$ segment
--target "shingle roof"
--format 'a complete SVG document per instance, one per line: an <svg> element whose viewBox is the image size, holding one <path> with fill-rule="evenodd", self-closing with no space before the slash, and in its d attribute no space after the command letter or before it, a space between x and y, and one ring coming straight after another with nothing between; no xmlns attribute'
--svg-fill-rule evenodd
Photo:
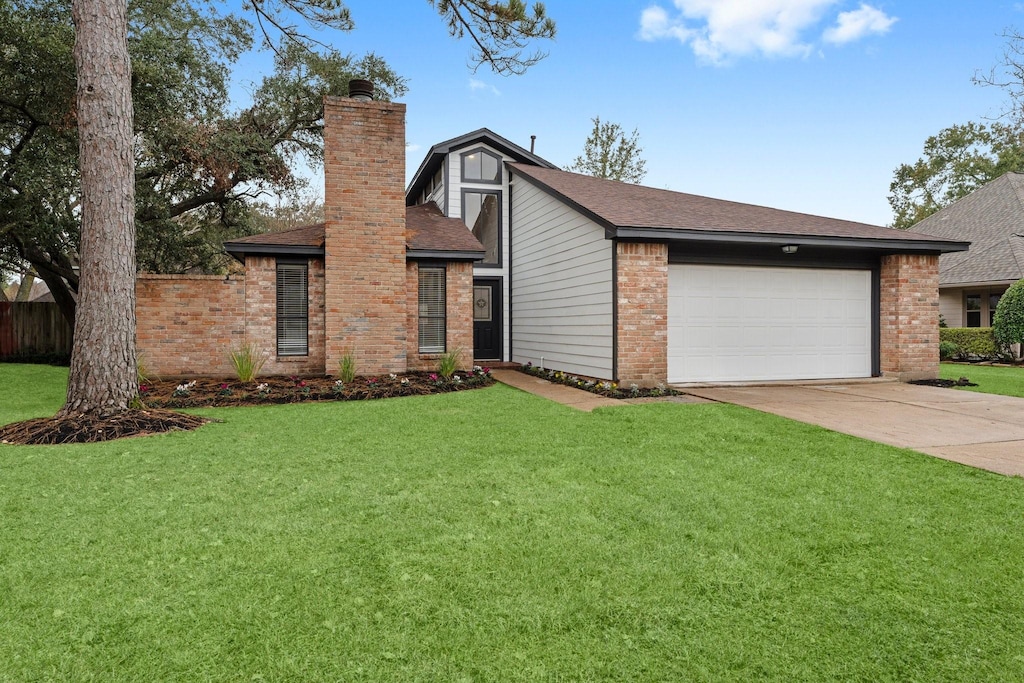
<svg viewBox="0 0 1024 683"><path fill-rule="evenodd" d="M259 234L235 239L225 242L225 245L268 245L302 246L322 249L324 245L325 231L325 224L321 222L287 230Z"/></svg>
<svg viewBox="0 0 1024 683"><path fill-rule="evenodd" d="M411 256L462 259L482 259L485 254L484 247L460 219L445 217L435 203L406 208L406 234L407 250ZM311 255L320 255L324 254L325 232L325 223L318 223L288 230L249 236L224 242L225 249L236 257L247 253Z"/></svg>
<svg viewBox="0 0 1024 683"><path fill-rule="evenodd" d="M917 243L939 249L956 248L956 240L947 240L879 226L782 210L596 178L555 169L548 169L512 162L511 167L516 174L524 176L550 192L564 199L610 229L635 228L683 232L696 231L703 233L736 233L801 237L876 240Z"/></svg>
<svg viewBox="0 0 1024 683"><path fill-rule="evenodd" d="M940 259L940 285L946 285L1006 281L1013 281L1024 277L1024 181L1024 174L1007 173L912 226L915 232L970 241L972 246L969 252L943 254Z"/></svg>
<svg viewBox="0 0 1024 683"><path fill-rule="evenodd" d="M446 217L435 203L431 202L426 204L410 207L406 211L406 231L407 251L412 252L463 252L482 259L485 255L485 249L461 219Z"/></svg>

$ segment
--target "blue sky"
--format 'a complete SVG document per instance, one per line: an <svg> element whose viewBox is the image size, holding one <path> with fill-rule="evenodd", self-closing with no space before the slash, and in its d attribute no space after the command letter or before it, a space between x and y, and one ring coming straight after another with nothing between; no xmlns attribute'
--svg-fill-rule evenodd
<svg viewBox="0 0 1024 683"><path fill-rule="evenodd" d="M348 34L319 33L342 52L377 52L407 79L407 172L412 173L432 144L485 126L528 148L531 134L537 136L537 154L565 166L581 151L595 115L638 131L647 163L645 185L882 225L891 221L887 190L896 166L919 158L925 138L952 124L998 116L1007 98L1000 90L972 85L970 77L997 64L1005 47L1004 29L1024 25L1024 3L999 1L791 0L652 0L615 2L551 0L545 6L558 25L557 40L540 45L550 56L521 76L499 77L482 67L475 75L467 68L470 44L448 38L445 27L425 0L349 0L356 29ZM265 61L253 58L237 76L242 82L256 77Z"/></svg>

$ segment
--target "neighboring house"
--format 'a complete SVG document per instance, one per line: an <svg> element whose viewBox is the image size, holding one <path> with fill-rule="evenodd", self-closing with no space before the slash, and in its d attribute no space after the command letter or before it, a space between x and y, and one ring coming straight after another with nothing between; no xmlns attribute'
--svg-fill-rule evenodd
<svg viewBox="0 0 1024 683"><path fill-rule="evenodd" d="M442 352L463 351L463 363L524 362L593 377L638 383L744 381L885 376L908 379L937 376L938 254L966 250L965 242L609 181L566 172L486 128L433 146L404 191L404 105L329 98L325 124L326 224L227 242L226 249L246 264L245 278L139 276L139 348L156 372L186 374L230 372L225 353L243 343L255 343L271 357L265 373L335 373L341 356L352 352L363 374L430 368Z"/></svg>
<svg viewBox="0 0 1024 683"><path fill-rule="evenodd" d="M939 260L940 312L949 327L991 327L999 299L1009 286L1024 276L1024 174L1007 173L914 225L913 231L941 237L970 241L971 251L944 253Z"/></svg>
<svg viewBox="0 0 1024 683"><path fill-rule="evenodd" d="M39 280L35 280L32 285L26 301L36 303L54 302L53 296L45 282ZM20 288L20 284L16 283L8 286L5 290L5 294L9 301L15 301L17 295Z"/></svg>

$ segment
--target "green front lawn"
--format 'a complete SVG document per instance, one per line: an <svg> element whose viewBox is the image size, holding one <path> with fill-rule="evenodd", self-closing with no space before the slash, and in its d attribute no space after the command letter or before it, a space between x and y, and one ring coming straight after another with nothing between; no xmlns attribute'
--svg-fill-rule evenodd
<svg viewBox="0 0 1024 683"><path fill-rule="evenodd" d="M713 680L1023 680L1024 671L1024 482L739 408L720 405L647 404L581 413L500 385L479 391L368 402L305 404L200 411L225 420L190 432L71 447L0 447L0 680L476 681ZM0 423L55 411L61 400L62 369L0 365Z"/></svg>
<svg viewBox="0 0 1024 683"><path fill-rule="evenodd" d="M940 377L944 379L958 379L964 376L979 386L972 387L957 387L965 390L985 393L1000 394L1010 396L1024 397L1024 368L1018 367L1000 367L966 364L954 364L942 363L940 367Z"/></svg>

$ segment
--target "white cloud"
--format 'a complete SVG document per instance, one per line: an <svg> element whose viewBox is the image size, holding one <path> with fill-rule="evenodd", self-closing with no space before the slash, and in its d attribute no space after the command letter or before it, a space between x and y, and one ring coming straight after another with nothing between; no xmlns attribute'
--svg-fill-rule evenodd
<svg viewBox="0 0 1024 683"><path fill-rule="evenodd" d="M886 34L898 18L888 16L877 8L862 3L859 9L840 13L836 25L826 30L822 36L825 41L835 44L843 44L858 40L870 34Z"/></svg>
<svg viewBox="0 0 1024 683"><path fill-rule="evenodd" d="M805 36L818 28L829 10L841 0L673 0L674 12L654 3L641 12L638 38L648 41L673 39L689 46L700 60L716 64L726 63L740 57L753 56L776 57L808 56L815 51L814 43ZM826 31L829 42L849 42L869 33L885 33L895 20L874 8L862 3L860 9L839 14L836 25Z"/></svg>
<svg viewBox="0 0 1024 683"><path fill-rule="evenodd" d="M501 92L494 86L486 83L478 79L472 78L469 81L469 87L472 92L483 91L488 91L496 96L500 96Z"/></svg>

